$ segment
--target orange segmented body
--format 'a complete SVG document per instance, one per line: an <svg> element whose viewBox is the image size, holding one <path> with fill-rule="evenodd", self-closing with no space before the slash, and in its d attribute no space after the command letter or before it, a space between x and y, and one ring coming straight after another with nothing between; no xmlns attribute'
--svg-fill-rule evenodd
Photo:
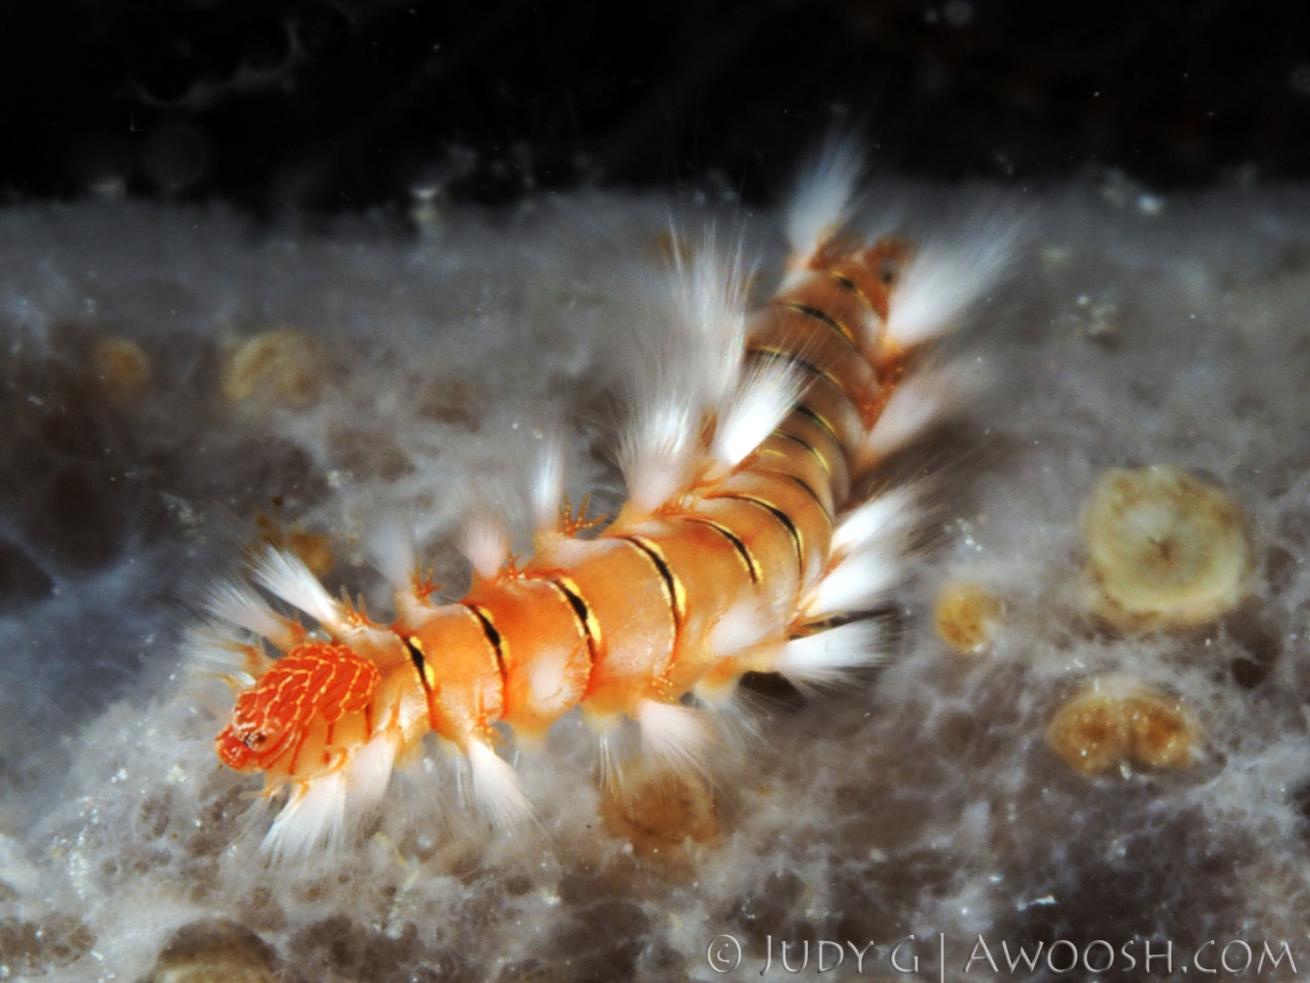
<svg viewBox="0 0 1310 983"><path fill-rule="evenodd" d="M313 642L296 646L269 668L253 687L238 696L231 723L215 739L219 759L236 770L257 770L295 774L331 763L322 759L337 740L371 736L370 704L380 678L378 667L343 644ZM308 747L314 737L321 747ZM312 752L319 752L315 761Z"/></svg>
<svg viewBox="0 0 1310 983"><path fill-rule="evenodd" d="M602 734L623 716L639 721L644 738L687 741L687 694L709 703L728 698L745 672L801 671L828 656L826 648L799 645L871 610L856 578L877 566L843 568L855 549L871 547L839 527L885 446L871 442L902 379L913 372L912 352L887 327L898 277L911 252L897 239L856 247L833 240L815 251L747 326L739 391L774 373L794 383L750 433L750 443L735 457L708 446L736 404L722 403L691 428L697 457L680 489L654 508L628 503L593 539L578 538L592 524L570 514L537 530L535 557L478 563L471 591L456 603L436 603L411 557L407 571L387 562L396 592L396 621L387 627L330 598L302 563L271 554L256 575L263 587L314 617L337 642L297 642L238 698L231 723L217 738L218 756L232 769L264 771L272 782L296 781L302 794L317 777L341 771L368 747L387 768L431 730L468 754L474 785L507 810L516 799L506 791L508 765L493 752L503 727L523 743L538 743L553 723L576 708ZM304 639L303 628L289 630L256 600L240 624L273 624L267 637Z"/></svg>
<svg viewBox="0 0 1310 983"><path fill-rule="evenodd" d="M749 327L747 359L788 362L798 366L805 387L797 406L747 460L721 480L694 483L683 496L637 521L624 515L589 542L563 536L507 576L478 582L465 602L484 612L496 627L494 643L458 618L433 615L424 625L404 625L404 632L420 637L438 678L460 680L467 690L434 694L439 733L459 744L484 737L498 721L536 734L576 705L598 720L633 714L643 699L671 704L703 680L733 680L749 669L768 669L768 653L723 656L708 643L713 626L741 599L758 595L770 609L794 611L804 590L823 574L835 519L861 472L854 444L863 433L866 407L884 405L899 375L889 369L888 344L878 330L886 318L895 265L905 260L905 246L887 241L858 253L819 260L814 274L762 307ZM525 588L534 583L551 585L568 604L522 603ZM526 685L534 676L562 682L558 688ZM496 651L513 653L499 666ZM572 611L572 619L558 617L554 609Z"/></svg>

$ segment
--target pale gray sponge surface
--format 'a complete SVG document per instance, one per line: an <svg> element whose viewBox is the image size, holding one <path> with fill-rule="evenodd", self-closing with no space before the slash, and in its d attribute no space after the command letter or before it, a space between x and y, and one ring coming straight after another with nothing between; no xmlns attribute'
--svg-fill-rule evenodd
<svg viewBox="0 0 1310 983"><path fill-rule="evenodd" d="M705 950L723 932L741 941L744 979L762 967L767 938L893 943L914 933L925 972L935 974L938 932L957 976L981 932L988 942L1173 940L1183 953L1206 939L1284 940L1310 964L1310 749L1307 745L1310 509L1310 198L1300 190L1234 190L1163 199L1116 181L991 200L993 210L1025 214L1029 230L1006 283L975 310L952 352L985 361L993 388L907 465L942 475L931 490L938 534L901 597L899 658L872 681L817 698L765 705L767 738L724 783L717 842L689 847L675 865L642 857L602 826L587 741L566 723L543 760L522 763L544 827L538 839L493 837L457 809L441 762L418 763L394 782L383 813L348 853L303 870L268 870L253 852L265 814L249 810L258 783L221 769L211 743L231 700L221 684L185 684L178 642L208 582L237 572L258 523L329 534L336 560L328 586L347 585L385 611L385 589L366 563L361 539L381 512L410 520L442 580L462 576L445 537L467 502L494 498L522 517L523 448L558 421L568 435L568 489L619 500L612 455L619 352L649 300L636 285L663 261L666 205L643 197L579 195L499 213L454 210L412 235L368 221L322 229L252 226L224 212L115 203L12 208L0 214L0 335L3 339L0 527L0 977L130 981L149 975L166 946L209 945L302 980L714 979ZM1082 608L1079 515L1096 478L1108 468L1173 463L1224 489L1246 514L1256 559L1249 600L1214 626L1127 638L1098 625ZM1122 672L1184 701L1203 735L1191 768L1084 776L1069 770L1044 742L1047 721L1086 677ZM283 327L315 339L315 390L305 407L224 400L219 381L227 345ZM990 654L965 659L933 635L931 598L951 578L983 583L1007 611ZM88 354L103 336L135 340L153 363L144 395L125 404L106 398ZM780 253L772 215L749 224L766 282ZM887 186L882 193L951 209L954 193ZM710 209L686 207L687 223L704 222Z"/></svg>

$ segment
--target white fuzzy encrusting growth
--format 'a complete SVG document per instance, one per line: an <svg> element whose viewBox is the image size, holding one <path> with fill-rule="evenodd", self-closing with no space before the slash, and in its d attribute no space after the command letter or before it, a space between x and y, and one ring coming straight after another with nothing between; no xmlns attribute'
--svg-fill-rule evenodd
<svg viewBox="0 0 1310 983"><path fill-rule="evenodd" d="M320 582L299 557L292 553L269 547L254 568L254 578L258 584L288 604L311 616L329 631L340 634L349 629L349 619L343 606L329 595Z"/></svg>
<svg viewBox="0 0 1310 983"><path fill-rule="evenodd" d="M773 668L795 684L805 686L819 686L837 683L852 670L882 665L887 661L885 632L879 623L871 619L864 619L790 641L781 649Z"/></svg>
<svg viewBox="0 0 1310 983"><path fill-rule="evenodd" d="M851 206L865 168L865 155L859 141L852 135L831 135L824 143L819 153L803 171L787 211L786 234L792 253L791 262L794 268L804 268L821 247L840 230L850 217Z"/></svg>
<svg viewBox="0 0 1310 983"><path fill-rule="evenodd" d="M711 455L715 463L724 471L730 470L747 457L783 420L793 408L803 392L806 380L801 372L788 363L773 361L757 364L728 399L711 443Z"/></svg>
<svg viewBox="0 0 1310 983"><path fill-rule="evenodd" d="M919 247L901 275L891 300L886 330L888 338L903 347L910 347L936 338L953 328L964 311L992 289L1002 276L1019 240L1020 225L1013 221L1005 222L990 218L975 218L965 223L962 230L950 239L929 240Z"/></svg>

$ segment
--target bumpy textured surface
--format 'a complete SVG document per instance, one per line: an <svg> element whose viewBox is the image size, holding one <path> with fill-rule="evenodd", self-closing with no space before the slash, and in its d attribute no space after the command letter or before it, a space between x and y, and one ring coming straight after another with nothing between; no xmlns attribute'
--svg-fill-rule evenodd
<svg viewBox="0 0 1310 983"><path fill-rule="evenodd" d="M756 977L767 938L892 942L916 932L925 972L933 973L938 931L957 976L981 931L989 941L1172 939L1181 949L1207 939L1284 940L1310 966L1306 635L1310 628L1310 435L1304 425L1310 361L1310 231L1302 192L1226 192L1195 200L1162 200L1114 182L1000 203L1033 211L1033 234L1005 288L971 318L977 329L954 343L988 362L996 390L902 465L946 472L936 491L941 533L906 595L900 659L869 684L810 701L768 690L767 739L708 804L699 788L667 809L695 816L686 846L649 838L634 849L594 788L584 735L563 726L544 760L520 763L543 820L535 838L493 838L461 812L441 762L418 762L395 783L384 813L355 851L304 870L268 872L243 834L253 784L220 768L211 743L231 702L221 683L181 686L177 646L189 603L259 538L329 534L328 579L384 601L381 579L364 568L359 537L380 509L399 508L435 544L468 498L519 494L518 434L556 416L569 422L569 490L617 489L609 460L617 343L645 305L635 274L660 262L665 206L650 200L587 196L496 215L452 213L411 239L381 227L257 230L223 214L93 204L0 214L0 330L4 337L0 587L0 977L81 980L183 979L203 962L223 979L392 980L714 979L704 953L716 934L735 934L746 954L737 978ZM1117 635L1085 610L1080 519L1089 492L1107 468L1173 464L1224 490L1245 513L1254 553L1249 598L1218 623L1174 634ZM1190 767L1077 774L1046 743L1048 723L1087 680L1110 673L1177 699L1198 731ZM931 607L942 583L977 583L1001 604L986 653L962 657L935 636ZM225 396L223 367L252 335L292 330L314 344L277 344L295 399ZM462 576L450 549L428 550L439 580ZM781 252L757 220L758 246L772 261ZM297 372L296 351L315 361L312 385Z"/></svg>

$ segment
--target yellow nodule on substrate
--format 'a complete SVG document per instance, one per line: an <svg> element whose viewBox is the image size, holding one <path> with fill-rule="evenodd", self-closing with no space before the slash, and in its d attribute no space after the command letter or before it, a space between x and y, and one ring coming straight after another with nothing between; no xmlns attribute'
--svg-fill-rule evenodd
<svg viewBox="0 0 1310 983"><path fill-rule="evenodd" d="M938 595L934 607L934 623L938 636L954 650L964 654L977 654L986 650L990 644L1002 613L1002 603L983 587L972 583L953 581L944 585Z"/></svg>
<svg viewBox="0 0 1310 983"><path fill-rule="evenodd" d="M1086 774L1101 773L1131 762L1148 768L1175 769L1186 767L1192 762L1199 732L1181 702L1135 682L1118 677L1103 677L1092 681L1062 705L1047 729L1047 742L1071 769Z"/></svg>
<svg viewBox="0 0 1310 983"><path fill-rule="evenodd" d="M713 788L701 776L651 772L628 777L621 788L607 789L602 799L601 814L607 827L614 833L627 839L640 855L663 854L670 858L677 858L679 849L689 842L704 843L714 839L719 833L718 811Z"/></svg>
<svg viewBox="0 0 1310 983"><path fill-rule="evenodd" d="M310 405L318 397L323 361L320 347L302 332L292 329L280 329L251 336L227 353L222 370L221 387L224 397L232 402L241 402L256 397L289 407L301 408Z"/></svg>
<svg viewBox="0 0 1310 983"><path fill-rule="evenodd" d="M1241 599L1252 559L1241 512L1233 501L1217 489L1170 465L1107 472L1094 489L1082 522L1088 553L1086 566L1088 607L1121 630L1196 626L1212 621L1233 608Z"/></svg>
<svg viewBox="0 0 1310 983"><path fill-rule="evenodd" d="M151 359L137 343L128 339L113 337L103 337L96 340L92 352L93 369L102 386L112 399L124 401L134 400L143 393L151 378L153 369Z"/></svg>

